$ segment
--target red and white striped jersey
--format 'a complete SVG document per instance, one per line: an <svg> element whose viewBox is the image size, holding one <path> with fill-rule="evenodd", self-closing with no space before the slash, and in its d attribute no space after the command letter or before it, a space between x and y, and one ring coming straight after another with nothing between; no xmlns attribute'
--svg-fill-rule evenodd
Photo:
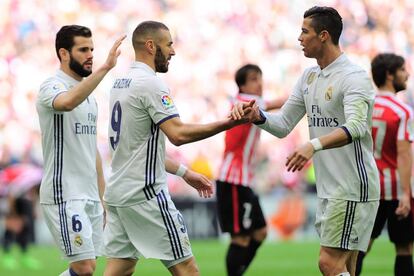
<svg viewBox="0 0 414 276"><path fill-rule="evenodd" d="M235 127L225 132L225 147L223 160L219 172L218 180L236 185L250 186L253 178L254 162L255 153L257 149L260 137L260 129L253 124L244 124ZM265 109L265 102L259 97L247 94L239 93L235 100L237 102L248 101L255 99L261 109Z"/></svg>
<svg viewBox="0 0 414 276"><path fill-rule="evenodd" d="M402 189L399 183L399 177L397 167L397 141L403 140L413 142L413 109L398 99L394 93L380 91L376 97L374 106L373 117L372 134L374 142L374 155L379 172L380 177L381 199L388 200L392 200L399 199L402 194Z"/></svg>

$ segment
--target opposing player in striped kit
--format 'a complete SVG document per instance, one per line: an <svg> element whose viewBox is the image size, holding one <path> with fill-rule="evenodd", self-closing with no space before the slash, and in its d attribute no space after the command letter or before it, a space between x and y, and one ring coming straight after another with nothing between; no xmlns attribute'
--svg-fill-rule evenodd
<svg viewBox="0 0 414 276"><path fill-rule="evenodd" d="M103 215L102 198L105 185L102 170L101 160L96 143L97 104L94 97L90 95L107 73L115 66L120 53L118 49L124 37L117 40L110 50L106 62L92 74L93 52L94 48L90 28L76 25L68 25L61 28L57 34L55 43L57 55L60 61L60 68L55 75L42 83L36 104L42 135L42 145L44 164L44 174L40 189L40 201L48 227L53 237L63 254L65 260L70 261L70 268L61 274L62 276L87 275L92 275L96 265L95 257L101 255L103 228Z"/></svg>
<svg viewBox="0 0 414 276"><path fill-rule="evenodd" d="M299 40L305 56L316 59L318 65L305 70L288 99L279 112L269 113L260 110L257 105L250 108L253 102L237 104L231 113L234 119L244 118L248 117L260 127L278 137L285 137L307 113L310 141L301 146L288 156L286 164L288 171L301 170L309 159L313 157L316 179L318 206L315 225L320 238L319 268L323 275L354 275L358 251L366 251L369 241L379 203L379 178L372 150L373 144L371 134L372 113L375 93L367 73L360 67L352 63L340 49L339 38L342 31L342 19L336 10L330 7L313 7L305 12Z"/></svg>
<svg viewBox="0 0 414 276"><path fill-rule="evenodd" d="M241 123L228 118L210 124L187 124L182 122L167 85L156 73L164 73L168 71L169 61L175 54L172 38L167 26L160 22L146 21L138 25L134 31L132 41L135 53L135 61L128 72L115 81L110 93L110 108L112 115L109 127L109 140L112 153L111 173L104 197L107 208L107 223L104 233L105 254L108 258L105 276L132 275L139 257L160 259L173 275L200 275L192 252L184 220L171 199L166 181L166 172L182 176L184 180L197 190L201 196L210 197L212 193L212 183L200 175L165 157L165 137L177 146L206 138Z"/></svg>
<svg viewBox="0 0 414 276"><path fill-rule="evenodd" d="M222 163L219 172L219 176L216 182L217 186L217 208L221 231L231 233L231 242L226 257L227 275L242 275L248 267L267 234L266 222L257 196L254 191L254 182L255 158L260 138L260 129L252 123L237 126L225 132L225 148ZM236 70L235 79L239 92L235 99L236 102L247 102L252 99L256 99L256 101L262 109L269 110L282 107L285 99L281 98L269 101L265 101L261 98L263 90L262 77L262 71L257 65L247 64Z"/></svg>
<svg viewBox="0 0 414 276"><path fill-rule="evenodd" d="M374 82L378 88L374 106L372 132L374 143L374 154L380 177L381 198L368 250L369 251L374 241L381 234L386 222L390 241L395 244L396 254L394 270L394 275L404 276L413 274L412 250L414 237L413 222L410 210L411 191L410 187L411 179L412 157L411 143L414 137L413 129L414 115L412 108L396 97L397 93L406 89L408 77L404 57L389 53L377 55L372 61L371 70ZM361 273L364 252L359 252L357 267L357 275Z"/></svg>

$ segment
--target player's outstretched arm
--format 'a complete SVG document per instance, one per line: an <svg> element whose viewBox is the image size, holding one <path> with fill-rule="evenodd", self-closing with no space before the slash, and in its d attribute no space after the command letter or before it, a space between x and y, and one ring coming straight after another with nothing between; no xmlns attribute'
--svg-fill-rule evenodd
<svg viewBox="0 0 414 276"><path fill-rule="evenodd" d="M181 177L191 186L197 190L200 196L206 198L210 198L213 193L213 186L211 182L208 178L203 175L193 171L189 169L183 165L167 157L165 161L165 167L167 172L174 174Z"/></svg>
<svg viewBox="0 0 414 276"><path fill-rule="evenodd" d="M179 117L174 117L160 124L160 128L168 138L170 142L177 146L201 140L212 136L220 132L224 131L233 127L240 124L248 122L247 119L243 119L236 121L229 118L219 121L211 123L205 124L189 124L183 123Z"/></svg>
<svg viewBox="0 0 414 276"><path fill-rule="evenodd" d="M119 49L119 47L126 36L124 35L117 39L110 50L107 58L104 64L90 75L84 79L77 85L71 89L65 92L61 93L54 99L53 104L53 108L58 111L70 111L77 107L81 103L89 96L101 81L104 77L116 64L119 56L121 52Z"/></svg>

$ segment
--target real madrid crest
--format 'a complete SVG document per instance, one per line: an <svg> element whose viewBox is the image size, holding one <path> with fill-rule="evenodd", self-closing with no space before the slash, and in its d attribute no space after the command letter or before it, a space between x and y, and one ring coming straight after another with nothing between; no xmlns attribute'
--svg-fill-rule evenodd
<svg viewBox="0 0 414 276"><path fill-rule="evenodd" d="M325 99L326 101L330 101L332 98L333 91L333 87L331 86L329 87L328 88L325 94Z"/></svg>
<svg viewBox="0 0 414 276"><path fill-rule="evenodd" d="M76 235L74 240L74 244L78 247L82 246L83 242L82 238L78 235Z"/></svg>
<svg viewBox="0 0 414 276"><path fill-rule="evenodd" d="M307 84L309 85L314 81L316 74L316 72L311 72L308 77L307 80Z"/></svg>

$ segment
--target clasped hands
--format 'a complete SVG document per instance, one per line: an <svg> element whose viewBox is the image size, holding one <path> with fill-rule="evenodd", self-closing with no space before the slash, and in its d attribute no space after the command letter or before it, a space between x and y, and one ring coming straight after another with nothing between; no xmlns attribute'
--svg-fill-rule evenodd
<svg viewBox="0 0 414 276"><path fill-rule="evenodd" d="M253 99L248 102L239 102L234 105L230 113L229 118L236 121L248 122L253 123L258 122L263 120L263 119L260 113L259 107L256 102L257 101Z"/></svg>

